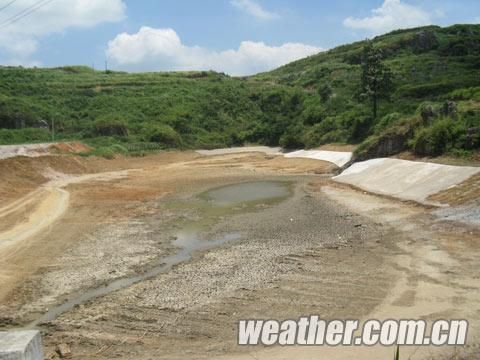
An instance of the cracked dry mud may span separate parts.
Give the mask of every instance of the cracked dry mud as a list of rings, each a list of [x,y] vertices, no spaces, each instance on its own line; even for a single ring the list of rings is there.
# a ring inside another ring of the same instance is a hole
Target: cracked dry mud
[[[75,158],[76,166],[65,165],[69,160],[43,160],[57,172],[75,168],[78,175],[111,171],[127,170],[126,176],[98,182],[94,177],[64,186],[70,195],[68,208],[60,219],[18,247],[5,248],[0,277],[3,285],[0,306],[3,328],[23,326],[65,301],[115,280],[143,273],[179,250],[173,245],[180,230],[189,224],[203,221],[207,215],[204,208],[193,205],[203,191],[225,185],[251,181],[287,181],[291,183],[292,195],[275,202],[261,202],[222,213],[215,213],[214,221],[206,221],[199,235],[205,243],[233,233],[240,236],[213,248],[194,252],[192,257],[153,277],[86,302],[41,325],[48,357],[55,358],[55,346],[67,343],[76,359],[179,359],[242,358],[274,359],[349,358],[380,359],[392,357],[392,349],[328,348],[248,348],[236,346],[236,324],[240,318],[287,319],[316,313],[324,318],[413,317],[433,318],[439,316],[468,317],[472,325],[470,347],[455,350],[459,357],[469,358],[476,353],[479,288],[476,264],[478,229],[437,221],[428,209],[373,196],[332,184],[329,179],[334,167],[318,161],[301,159],[285,159],[263,154],[230,154],[208,158],[191,153],[168,153],[140,159],[117,159],[111,161]],[[453,349],[412,350],[412,358],[425,359],[432,355],[448,358]]]

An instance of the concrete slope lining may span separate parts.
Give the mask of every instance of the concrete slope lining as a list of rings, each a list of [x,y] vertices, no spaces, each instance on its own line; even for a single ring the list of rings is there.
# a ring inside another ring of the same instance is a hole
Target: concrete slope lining
[[[256,146],[248,146],[244,147],[239,147],[225,148],[209,150],[197,150],[196,153],[207,156],[222,155],[233,154],[238,153],[259,152],[271,155],[282,155],[280,147]]]
[[[281,148],[277,147],[257,146],[253,146],[251,147],[238,147],[209,150],[197,150],[197,153],[208,156],[219,155],[233,154],[237,153],[258,152],[264,153],[268,155],[282,155],[286,158],[302,158],[326,161],[334,164],[341,168],[348,163],[352,158],[353,154],[350,152],[328,151],[322,150],[301,150],[288,153],[283,153]]]
[[[353,153],[349,152],[327,151],[323,150],[301,150],[293,152],[283,155],[287,158],[305,158],[325,161],[333,163],[339,167],[342,167],[348,163],[352,159]]]
[[[373,193],[391,196],[405,200],[411,200],[423,203],[428,203],[427,198],[432,195],[457,185],[465,181],[472,176],[480,172],[480,167],[474,167],[454,166],[431,163],[409,161],[405,160],[385,158],[380,158],[357,163],[354,164],[339,175],[333,178],[335,181],[352,185]]]

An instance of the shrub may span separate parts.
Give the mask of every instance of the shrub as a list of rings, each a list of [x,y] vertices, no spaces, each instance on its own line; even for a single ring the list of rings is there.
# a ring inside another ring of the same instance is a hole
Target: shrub
[[[124,155],[128,153],[128,149],[122,145],[118,144],[113,144],[110,148],[113,152],[118,153],[124,154]]]
[[[333,91],[330,85],[328,83],[320,86],[318,90],[318,93],[323,102],[325,102],[329,100],[333,93]]]
[[[324,135],[337,129],[337,125],[335,117],[329,117],[321,122],[313,126],[306,132],[305,136],[304,141],[307,147],[313,147],[318,146],[322,144],[322,138]]]
[[[430,127],[426,128],[422,128],[416,132],[416,133],[410,144],[415,153],[415,154],[423,156],[438,156],[452,149],[455,145],[454,140],[459,137],[458,130],[453,120],[448,118],[446,118],[438,121]]]
[[[127,125],[123,119],[120,119],[114,115],[106,115],[108,116],[101,117],[95,121],[94,125],[94,129],[95,135],[100,136],[119,136],[123,137],[128,136],[128,129]]]
[[[179,134],[169,125],[159,124],[160,125],[155,125],[147,127],[143,131],[145,141],[153,142],[164,145],[166,147],[178,147],[182,145],[182,140]]]
[[[298,125],[299,126],[293,126],[288,128],[284,134],[280,137],[279,144],[283,147],[287,149],[297,149],[305,147],[304,135],[304,131],[303,127]]]
[[[448,94],[447,98],[450,98],[454,100],[480,100],[480,87],[471,87],[469,88],[457,89]]]
[[[470,158],[472,155],[472,151],[461,149],[452,149],[450,153],[452,156],[460,158]]]
[[[398,89],[398,95],[409,98],[422,98],[436,96],[444,94],[450,92],[455,89],[459,85],[454,83],[446,81],[442,81],[433,83],[414,85],[405,85]]]
[[[347,143],[350,135],[350,131],[343,129],[336,129],[338,130],[331,131],[325,134],[321,137],[320,142],[321,144],[334,143]]]
[[[234,132],[229,135],[229,145],[234,146],[240,146],[244,145],[246,136],[246,133],[244,132]]]
[[[227,145],[226,139],[222,135],[214,133],[210,133],[204,130],[199,129],[195,143],[195,147],[205,149],[210,149],[226,147]]]
[[[373,118],[369,117],[363,117],[359,116],[353,120],[352,132],[350,140],[354,142],[358,142],[363,140],[370,134],[373,121]]]
[[[401,152],[407,149],[409,139],[413,136],[414,130],[418,125],[420,119],[416,118],[413,118],[400,120],[394,125],[387,128],[378,134],[371,136],[361,143],[359,147],[355,151],[355,158],[360,161],[378,157],[387,157]]]
[[[302,112],[302,116],[304,124],[309,125],[314,125],[320,123],[324,118],[325,109],[324,109],[322,105],[318,104],[313,104],[307,107],[306,107],[304,111]]]
[[[112,147],[106,146],[108,147],[100,147],[95,149],[88,154],[89,155],[91,155],[101,157],[108,159],[112,159],[114,158],[116,153],[114,149]]]
[[[418,112],[420,115],[424,123],[428,123],[429,122],[439,114],[439,111],[436,105],[429,102],[423,102],[418,108]]]
[[[379,122],[375,125],[374,130],[375,133],[378,133],[400,120],[401,116],[399,113],[394,112],[384,116],[385,117],[381,118]]]
[[[0,129],[0,145],[13,144],[29,143],[40,142],[47,142],[51,140],[51,134],[47,129],[29,128],[23,129]]]

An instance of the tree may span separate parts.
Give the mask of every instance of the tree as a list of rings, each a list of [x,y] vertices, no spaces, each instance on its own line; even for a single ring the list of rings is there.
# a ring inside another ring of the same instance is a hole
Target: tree
[[[374,121],[377,117],[378,109],[378,104],[380,99],[388,99],[393,89],[392,76],[391,70],[388,67],[383,61],[383,55],[381,50],[374,47],[371,41],[368,41],[363,50],[360,98],[371,101],[372,105],[373,115]]]

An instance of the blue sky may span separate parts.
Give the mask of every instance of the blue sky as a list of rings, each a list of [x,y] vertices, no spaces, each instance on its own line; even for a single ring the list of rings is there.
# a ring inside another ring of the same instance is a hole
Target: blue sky
[[[106,58],[111,69],[135,71],[210,69],[236,75],[250,74],[271,69],[299,58],[340,45],[396,29],[432,24],[476,23],[480,22],[480,2],[476,0],[368,0],[364,1],[346,0],[329,1],[283,0],[76,0],[0,0],[0,17],[0,62],[5,65],[50,66],[81,64],[103,68]],[[22,11],[32,9],[31,15],[23,17]]]

